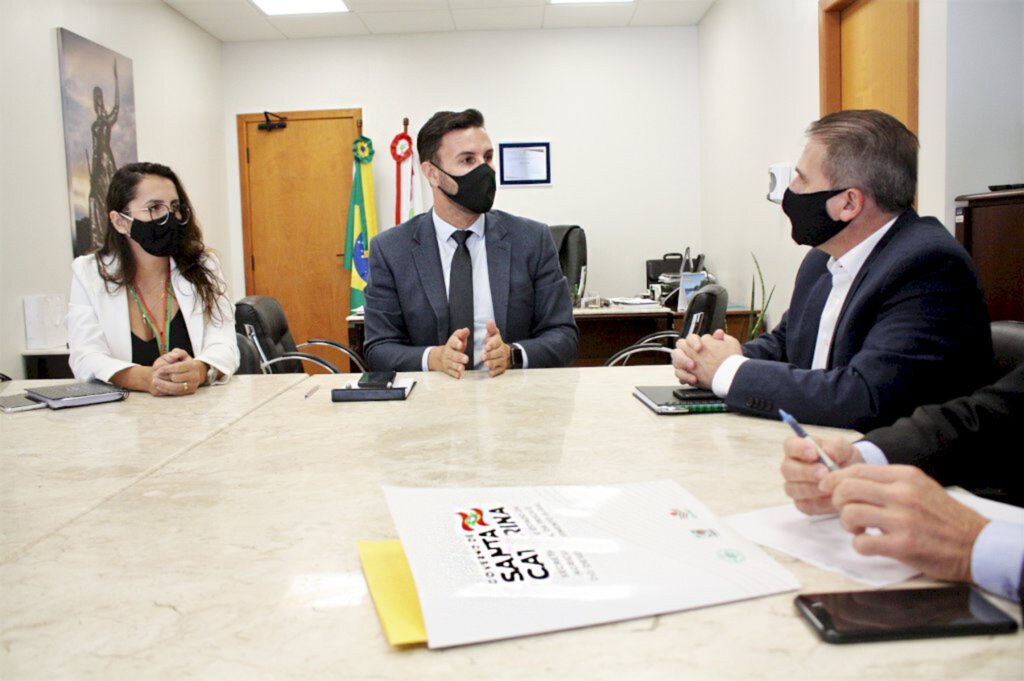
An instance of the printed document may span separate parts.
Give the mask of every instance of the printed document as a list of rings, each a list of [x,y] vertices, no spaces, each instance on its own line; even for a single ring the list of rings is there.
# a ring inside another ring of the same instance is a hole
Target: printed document
[[[644,617],[799,589],[797,580],[765,552],[724,525],[706,506],[673,481],[659,481],[621,485],[469,488],[383,488],[414,579],[431,649]]]

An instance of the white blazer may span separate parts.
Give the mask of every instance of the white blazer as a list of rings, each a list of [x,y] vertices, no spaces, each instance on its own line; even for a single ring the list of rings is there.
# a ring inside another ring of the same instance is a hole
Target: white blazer
[[[108,382],[114,374],[133,365],[128,298],[126,286],[111,294],[97,270],[96,254],[77,257],[73,262],[68,321],[68,331],[71,368],[76,378],[82,380],[97,379]],[[234,326],[234,309],[225,295],[217,301],[222,316],[220,322],[204,320],[201,303],[192,284],[180,275],[175,262],[171,258],[171,281],[176,298],[183,315],[196,359],[216,368],[221,374],[216,383],[226,382],[239,366],[240,358]],[[219,263],[211,257],[207,262],[220,277]]]

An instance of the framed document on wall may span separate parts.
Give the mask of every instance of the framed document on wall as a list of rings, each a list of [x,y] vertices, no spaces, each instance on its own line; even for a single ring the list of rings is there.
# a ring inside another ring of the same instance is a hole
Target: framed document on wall
[[[500,177],[500,185],[551,185],[550,142],[530,142],[528,143],[499,143]]]

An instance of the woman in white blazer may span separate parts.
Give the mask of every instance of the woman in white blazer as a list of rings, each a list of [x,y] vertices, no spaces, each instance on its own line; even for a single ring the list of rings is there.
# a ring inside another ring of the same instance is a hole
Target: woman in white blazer
[[[234,314],[217,261],[206,248],[185,189],[172,169],[156,163],[131,163],[119,169],[112,178],[107,197],[107,220],[105,240],[98,252],[74,259],[68,322],[71,367],[77,379],[98,379],[132,390],[175,396],[193,394],[202,385],[225,382],[238,367],[239,357],[234,326]]]

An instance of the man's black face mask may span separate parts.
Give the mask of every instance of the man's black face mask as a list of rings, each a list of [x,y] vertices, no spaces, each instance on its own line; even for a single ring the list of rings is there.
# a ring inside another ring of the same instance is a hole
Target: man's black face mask
[[[850,222],[831,219],[827,211],[826,204],[829,199],[847,190],[838,189],[799,194],[787,189],[782,202],[782,207],[792,224],[792,238],[798,244],[816,247],[824,243],[844,229]]]
[[[456,182],[458,189],[456,194],[450,194],[442,188],[442,190],[452,201],[473,213],[481,214],[489,212],[493,206],[496,190],[496,175],[494,169],[490,165],[483,163],[464,175],[458,176],[453,176],[436,164],[432,164],[439,170]]]

